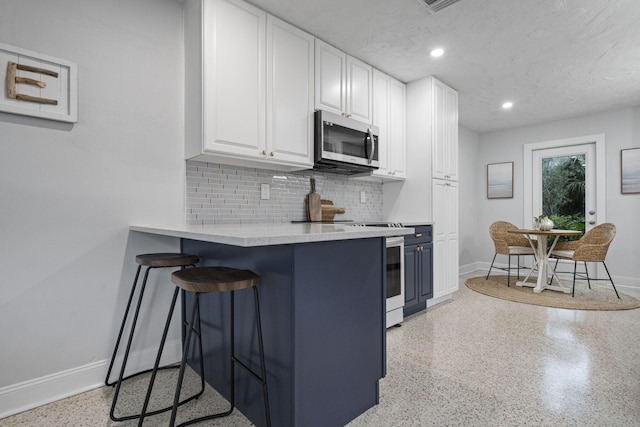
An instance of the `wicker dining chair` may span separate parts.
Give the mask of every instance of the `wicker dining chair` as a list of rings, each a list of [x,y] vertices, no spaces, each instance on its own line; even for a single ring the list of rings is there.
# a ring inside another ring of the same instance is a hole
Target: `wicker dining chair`
[[[507,233],[511,229],[519,229],[514,225],[505,221],[497,221],[492,223],[489,229],[489,233],[494,244],[495,248],[495,252],[486,280],[488,279],[495,262],[496,256],[499,254],[508,256],[508,267],[494,267],[508,272],[508,286],[510,286],[511,256],[517,256],[517,267],[513,268],[517,270],[517,276],[520,277],[520,268],[524,268],[520,264],[520,256],[535,256],[534,250],[526,237],[522,235]]]
[[[592,280],[610,280],[617,297],[620,298],[605,262],[607,251],[616,234],[616,228],[614,224],[608,223],[603,223],[586,232],[578,241],[558,242],[550,253],[550,256],[556,258],[556,267],[559,259],[574,261],[572,297],[575,295],[575,284],[576,276],[582,278],[586,278],[590,289]],[[609,279],[601,279],[591,278],[588,273],[587,262],[601,262],[604,266]],[[584,263],[585,273],[576,272],[578,260]]]

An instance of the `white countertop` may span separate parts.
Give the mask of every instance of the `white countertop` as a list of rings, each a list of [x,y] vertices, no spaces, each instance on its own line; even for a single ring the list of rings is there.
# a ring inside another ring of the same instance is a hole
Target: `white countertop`
[[[135,231],[188,239],[246,247],[277,245],[368,238],[406,235],[414,232],[413,228],[362,227],[343,224],[306,223],[298,223],[294,224],[237,224],[200,226],[186,225],[166,226],[132,225],[129,229]]]

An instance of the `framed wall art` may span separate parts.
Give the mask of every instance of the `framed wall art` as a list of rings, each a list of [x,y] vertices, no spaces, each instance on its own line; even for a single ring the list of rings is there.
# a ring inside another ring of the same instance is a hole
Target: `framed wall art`
[[[487,164],[487,199],[513,198],[513,162],[506,162],[502,163]]]
[[[77,65],[73,62],[9,45],[0,43],[0,100],[0,111],[15,114],[73,123],[77,122]]]
[[[621,150],[621,194],[629,194],[640,193],[640,148],[633,148],[629,149],[625,149]]]

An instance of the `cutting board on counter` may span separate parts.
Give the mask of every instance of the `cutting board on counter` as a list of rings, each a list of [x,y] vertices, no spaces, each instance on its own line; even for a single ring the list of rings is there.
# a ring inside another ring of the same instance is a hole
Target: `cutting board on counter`
[[[321,196],[315,190],[315,179],[311,177],[310,181],[311,187],[311,192],[307,196],[307,212],[308,220],[313,221],[322,221]]]
[[[339,208],[335,207],[333,201],[329,200],[321,199],[322,222],[329,222],[333,221],[336,214],[343,214],[346,212],[345,208]]]

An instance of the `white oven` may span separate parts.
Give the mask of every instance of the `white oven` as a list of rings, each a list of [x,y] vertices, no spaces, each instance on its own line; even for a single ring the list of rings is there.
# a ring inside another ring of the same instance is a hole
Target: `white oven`
[[[398,237],[390,237],[386,238],[386,325],[387,328],[403,322],[403,309],[405,300],[404,291],[404,237],[400,236]]]

